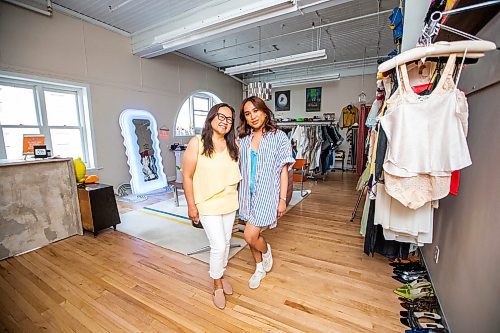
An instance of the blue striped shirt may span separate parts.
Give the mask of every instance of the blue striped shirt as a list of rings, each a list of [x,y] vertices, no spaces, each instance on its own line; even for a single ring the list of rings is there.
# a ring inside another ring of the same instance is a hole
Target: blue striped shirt
[[[264,227],[268,226],[272,228],[276,226],[277,214],[280,190],[280,176],[283,166],[287,164],[293,164],[295,161],[292,156],[292,150],[290,141],[287,136],[283,131],[277,130],[275,133],[267,132],[261,139],[258,151],[255,179],[255,187],[253,195],[250,197],[251,153],[251,141],[253,134],[243,137],[240,142],[240,154],[239,158],[242,180],[240,184],[239,197],[239,201],[240,205],[239,212],[241,218],[255,226],[260,227]]]

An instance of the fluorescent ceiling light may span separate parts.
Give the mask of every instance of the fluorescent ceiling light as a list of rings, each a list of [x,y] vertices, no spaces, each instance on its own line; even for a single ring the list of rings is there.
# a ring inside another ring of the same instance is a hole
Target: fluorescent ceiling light
[[[320,50],[298,54],[277,58],[261,61],[251,63],[237,66],[229,67],[224,70],[224,74],[232,75],[273,68],[286,66],[304,63],[314,61],[327,59],[326,51],[324,49]]]
[[[286,79],[271,81],[269,82],[272,86],[274,88],[290,86],[297,85],[302,85],[306,84],[324,82],[340,80],[340,76],[339,72],[334,74],[325,75],[310,77],[301,77]]]
[[[166,53],[180,49],[192,45],[228,32],[236,32],[235,29],[248,28],[249,25],[254,25],[274,17],[295,12],[298,8],[295,0],[262,0],[260,1],[249,1],[249,4],[233,10],[226,11],[191,24],[186,25],[154,38],[154,43],[161,44]]]

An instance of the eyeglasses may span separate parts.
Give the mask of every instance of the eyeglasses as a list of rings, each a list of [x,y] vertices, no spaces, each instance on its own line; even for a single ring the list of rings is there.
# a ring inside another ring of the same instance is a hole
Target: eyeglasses
[[[233,119],[232,117],[228,117],[220,113],[216,113],[217,117],[219,121],[227,121],[228,124],[232,124],[233,123]]]

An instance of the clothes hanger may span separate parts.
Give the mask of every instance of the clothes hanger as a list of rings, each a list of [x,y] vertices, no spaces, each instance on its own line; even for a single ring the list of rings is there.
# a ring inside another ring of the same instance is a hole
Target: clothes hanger
[[[430,57],[436,58],[437,57],[447,57],[452,54],[463,55],[466,49],[467,51],[467,58],[479,58],[484,56],[484,52],[497,49],[495,43],[488,41],[457,41],[455,42],[438,42],[429,46],[419,47],[406,51],[391,59],[379,65],[378,72],[382,73],[387,72],[395,68],[401,64],[423,59]]]
[[[454,28],[445,25],[441,23],[443,15],[450,15],[488,6],[497,5],[500,1],[488,1],[481,3],[444,12],[439,11],[435,11],[431,16],[430,22],[423,27],[423,32],[419,42],[420,46],[406,51],[391,59],[379,65],[378,69],[379,73],[387,72],[401,64],[430,57],[447,57],[451,54],[464,54],[467,49],[467,58],[477,59],[483,56],[485,52],[497,49],[495,43],[489,41],[485,41],[475,36]],[[439,42],[431,44],[432,38],[437,35],[439,29],[447,30],[460,36],[470,39],[461,41],[451,42]]]

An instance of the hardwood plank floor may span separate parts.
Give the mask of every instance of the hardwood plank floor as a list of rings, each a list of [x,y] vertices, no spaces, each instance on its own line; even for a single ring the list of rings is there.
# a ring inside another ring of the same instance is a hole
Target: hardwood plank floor
[[[233,295],[227,297],[227,309],[219,310],[212,305],[211,284],[206,263],[165,249],[110,229],[102,232],[95,238],[91,235],[75,236],[19,256],[0,261],[0,328],[3,332],[275,332],[403,332],[404,328],[399,321],[400,306],[392,290],[400,285],[391,278],[391,268],[382,256],[368,257],[363,252],[363,239],[359,234],[359,216],[353,223],[349,221],[357,193],[354,189],[357,178],[352,174],[331,173],[325,181],[308,182],[307,186],[313,190],[312,194],[287,213],[279,222],[279,226],[263,234],[273,247],[274,267],[257,290],[250,290],[246,284],[254,269],[250,250],[246,247],[230,260],[226,274],[235,291]],[[118,203],[120,211],[125,212],[169,198],[171,194],[153,197],[142,203]]]

